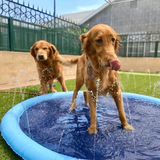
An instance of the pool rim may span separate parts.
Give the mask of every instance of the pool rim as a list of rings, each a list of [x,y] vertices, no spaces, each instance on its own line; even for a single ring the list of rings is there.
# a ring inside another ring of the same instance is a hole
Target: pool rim
[[[51,93],[44,95],[31,98],[19,103],[11,108],[4,116],[2,119],[0,127],[2,137],[6,142],[12,149],[14,152],[24,159],[31,160],[37,159],[40,160],[45,160],[43,159],[52,160],[78,160],[78,158],[75,158],[52,151],[42,146],[33,140],[31,139],[26,135],[24,133],[21,129],[19,125],[19,120],[24,111],[29,108],[38,103],[40,103],[44,101],[62,97],[69,95],[73,96],[73,91],[68,91],[70,92],[61,92]],[[158,104],[160,104],[160,99],[154,97],[143,95],[132,93],[122,93],[123,97],[140,99],[144,100]],[[79,94],[83,94],[83,91],[79,91]]]

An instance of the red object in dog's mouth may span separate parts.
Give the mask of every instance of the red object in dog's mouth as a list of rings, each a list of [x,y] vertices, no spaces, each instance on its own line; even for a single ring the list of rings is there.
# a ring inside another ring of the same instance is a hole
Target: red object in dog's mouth
[[[119,61],[118,60],[114,60],[110,62],[110,65],[109,70],[113,70],[118,71],[119,70],[121,66]]]

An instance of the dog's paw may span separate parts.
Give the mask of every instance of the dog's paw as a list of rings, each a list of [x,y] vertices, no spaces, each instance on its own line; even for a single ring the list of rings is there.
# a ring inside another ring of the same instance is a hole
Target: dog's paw
[[[76,104],[74,103],[73,102],[70,106],[70,110],[74,110],[76,108]]]
[[[57,92],[57,90],[54,90],[54,89],[50,91],[53,93]]]
[[[97,131],[96,127],[90,126],[87,131],[90,133],[88,134],[97,134],[98,131]]]
[[[40,91],[40,93],[39,91],[40,95],[48,94],[47,93],[46,91]]]
[[[134,131],[135,130],[130,124],[126,124],[128,125],[123,126],[124,129],[130,131]]]

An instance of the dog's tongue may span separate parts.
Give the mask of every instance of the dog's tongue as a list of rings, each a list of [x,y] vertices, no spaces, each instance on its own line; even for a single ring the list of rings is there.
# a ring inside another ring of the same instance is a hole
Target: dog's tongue
[[[109,70],[114,70],[118,71],[119,70],[121,66],[119,61],[118,60],[114,60],[110,62],[110,66]]]

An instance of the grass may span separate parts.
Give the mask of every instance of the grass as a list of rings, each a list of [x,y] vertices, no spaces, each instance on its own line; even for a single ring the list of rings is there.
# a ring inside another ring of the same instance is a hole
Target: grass
[[[140,94],[146,95],[158,98],[160,98],[160,74],[151,74],[139,73],[123,72],[119,72],[119,79],[121,83],[122,92],[128,92]]]
[[[122,92],[128,92],[141,94],[155,97],[159,98],[160,96],[160,75],[158,74],[152,74],[134,73],[134,74],[131,72],[119,72],[119,77],[122,88]],[[34,97],[33,95],[25,95],[9,93],[0,93],[0,119],[2,119],[2,118],[7,111],[13,106],[18,103],[27,99]],[[21,158],[14,153],[6,143],[0,135],[0,160],[20,160]],[[21,90],[27,92],[33,92],[37,93],[39,90],[40,86],[38,85],[34,86],[23,87]],[[75,87],[75,80],[67,80],[66,83],[67,87],[69,91],[73,91]],[[61,91],[61,89],[60,84],[56,82],[55,84],[56,84],[55,88],[57,91]],[[18,91],[21,89],[17,88],[15,89],[11,89],[11,91]],[[82,90],[84,90],[85,89],[84,85],[81,89]]]

